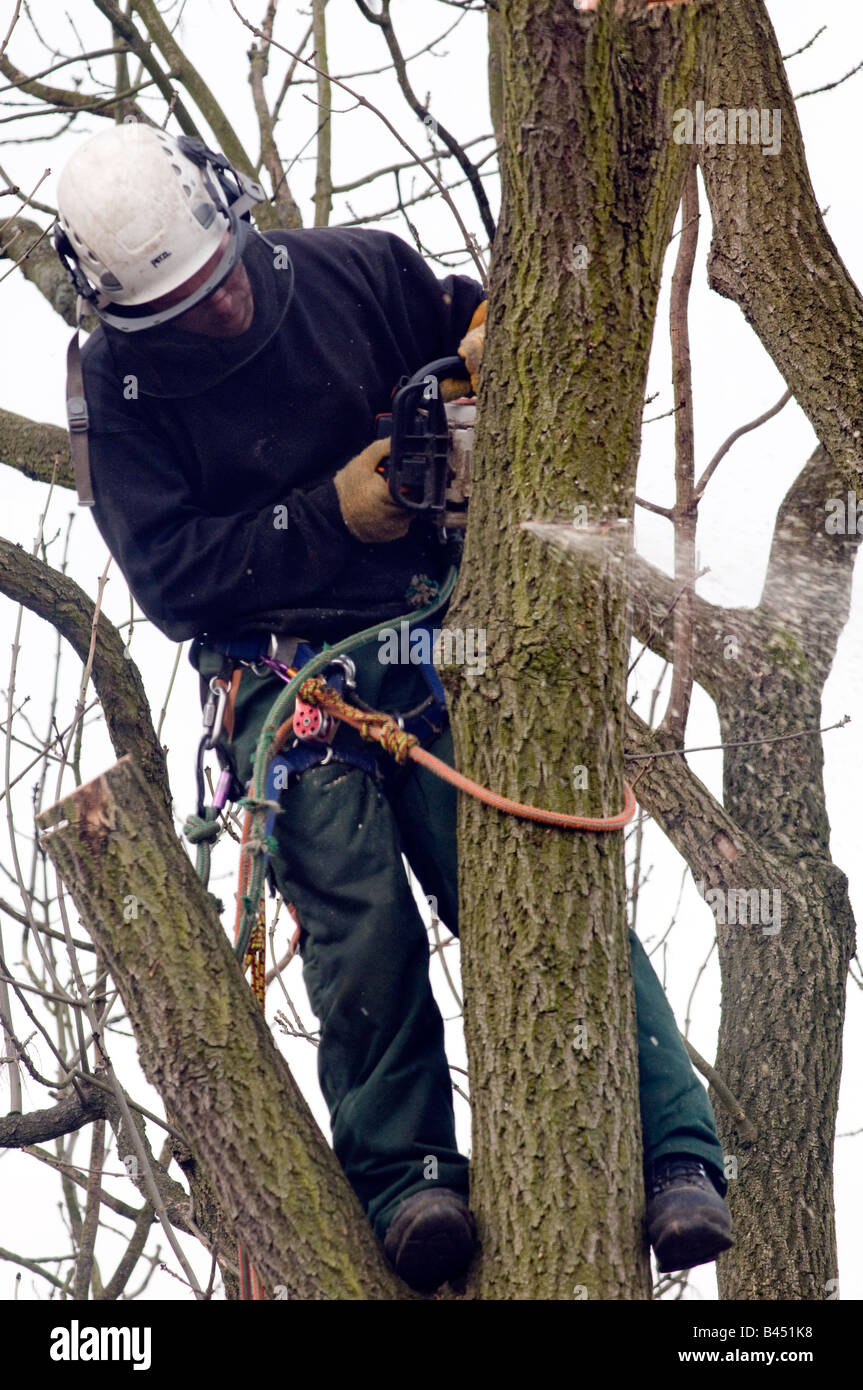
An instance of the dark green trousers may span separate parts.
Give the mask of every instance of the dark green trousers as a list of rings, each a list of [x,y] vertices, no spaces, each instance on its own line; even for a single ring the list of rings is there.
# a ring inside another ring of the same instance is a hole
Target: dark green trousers
[[[458,933],[456,790],[412,762],[381,786],[362,769],[331,763],[307,770],[282,792],[273,832],[279,848],[270,861],[279,890],[297,909],[304,977],[311,1005],[320,1022],[319,1079],[331,1116],[334,1150],[380,1238],[403,1198],[436,1182],[468,1196],[468,1161],[456,1148],[450,1077],[444,1049],[442,1020],[430,987],[428,939],[402,864],[403,853],[447,928]],[[690,1154],[709,1164],[724,1190],[723,1157],[708,1096],[692,1070],[664,992],[637,937],[630,933],[638,1034],[640,1101],[645,1163],[673,1153]],[[241,783],[249,780],[253,749],[280,682],[245,671],[238,694],[233,744],[226,748]],[[358,656],[358,691],[368,703],[389,710],[410,709],[426,692],[422,673],[415,667],[379,665],[376,646]],[[451,764],[452,743],[448,730],[429,749]],[[342,745],[358,737],[344,727],[336,737]]]

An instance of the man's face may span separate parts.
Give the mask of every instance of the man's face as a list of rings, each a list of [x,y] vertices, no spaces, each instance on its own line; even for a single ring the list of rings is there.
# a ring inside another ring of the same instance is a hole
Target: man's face
[[[254,301],[248,275],[240,259],[226,280],[207,298],[172,321],[184,330],[206,336],[231,338],[245,333],[251,325],[254,315]],[[211,258],[190,278],[172,291],[151,303],[149,307],[155,311],[177,304],[202,285],[217,264],[231,235],[227,232],[220,246]]]

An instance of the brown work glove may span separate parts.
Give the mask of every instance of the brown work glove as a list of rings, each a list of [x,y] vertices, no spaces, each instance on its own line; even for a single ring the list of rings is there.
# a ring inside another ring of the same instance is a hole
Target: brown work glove
[[[386,438],[374,441],[335,475],[334,480],[343,519],[350,532],[359,540],[366,543],[389,542],[402,537],[406,534],[412,519],[411,512],[394,502],[389,493],[387,482],[376,470],[382,459],[390,454],[391,439]]]
[[[478,391],[479,372],[483,355],[487,301],[483,300],[476,309],[466,334],[459,345],[458,354],[464,358],[474,394]],[[457,399],[465,393],[465,382],[448,377],[442,384],[442,396],[445,402]]]

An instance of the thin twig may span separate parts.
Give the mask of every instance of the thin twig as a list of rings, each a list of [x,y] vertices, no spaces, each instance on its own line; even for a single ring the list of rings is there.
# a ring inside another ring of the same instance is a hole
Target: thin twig
[[[163,724],[179,667],[181,656],[184,650],[183,644],[179,644],[177,650],[173,667],[156,729],[156,740],[160,739]]]
[[[700,1054],[687,1039],[682,1037],[685,1048],[693,1064],[710,1083],[728,1113],[733,1119],[741,1139],[747,1142],[754,1142],[757,1138],[757,1129],[747,1117],[740,1103],[716,1071]]]
[[[863,60],[842,77],[833,82],[825,84],[817,88],[808,90],[795,94],[793,100],[796,102],[808,96],[814,95],[833,90],[848,80],[863,68]]]
[[[16,25],[20,15],[22,0],[16,0],[15,9],[8,29],[4,38],[0,44],[0,57],[5,52],[13,31]]]
[[[819,729],[807,729],[784,735],[739,741],[731,741],[714,745],[664,750],[643,754],[624,754],[625,759],[632,761],[681,755],[704,751],[715,751],[730,748],[743,747],[782,742],[808,736],[814,736],[843,727],[850,722],[851,717],[846,715],[835,724]]]
[[[717,467],[733,445],[740,437],[758,428],[779,413],[792,397],[792,392],[789,388],[774,405],[757,418],[735,430],[720,447],[704,471],[694,491],[694,499],[697,504],[703,496],[706,487]]]
[[[384,113],[365,97],[337,78],[330,76],[329,81],[348,93],[358,104],[378,117],[398,142],[426,172],[435,184],[456,221],[470,255],[476,267],[483,286],[487,288],[488,280],[487,271],[456,205],[441,181],[428,164],[401,135]],[[234,0],[229,0],[232,9],[241,23],[259,38],[266,37],[259,28],[241,14]],[[317,65],[295,53],[272,38],[271,43],[292,58],[296,59],[313,72],[318,72]]]
[[[786,63],[792,58],[804,52],[813,45],[820,35],[826,31],[827,25],[822,25],[810,39],[804,45],[790,53],[782,56],[782,62]]]

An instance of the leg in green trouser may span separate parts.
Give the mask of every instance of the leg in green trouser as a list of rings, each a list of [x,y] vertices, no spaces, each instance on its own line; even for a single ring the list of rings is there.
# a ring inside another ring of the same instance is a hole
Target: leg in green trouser
[[[274,832],[280,851],[272,858],[281,891],[295,905],[300,923],[304,978],[312,1008],[320,1021],[319,1080],[330,1111],[335,1153],[381,1238],[400,1200],[435,1183],[468,1197],[468,1161],[456,1149],[450,1077],[444,1049],[442,1020],[430,988],[428,940],[404,871],[396,822],[385,798],[365,771],[330,763],[307,771],[282,796],[283,813],[275,819]]]
[[[307,770],[280,794],[282,810],[272,825],[278,849],[270,858],[279,891],[295,906],[301,927],[300,947],[307,993],[322,1030],[317,1059],[320,1083],[330,1111],[334,1151],[381,1239],[398,1205],[407,1196],[438,1184],[468,1198],[469,1165],[456,1148],[451,1086],[440,1014],[430,987],[428,939],[402,864],[403,845],[391,805],[369,775],[336,762]],[[234,741],[222,745],[241,786],[250,780],[255,745],[281,684],[274,676],[257,677],[247,670],[236,695]],[[381,666],[374,648],[356,654],[359,688],[367,703],[389,709],[414,707],[428,692],[418,669]],[[343,728],[337,736],[340,745],[361,744],[354,732]]]
[[[385,796],[366,773],[334,763],[305,772],[283,795],[274,830],[279,849],[272,861],[279,888],[299,913],[305,983],[321,1028],[319,1075],[332,1118],[334,1149],[380,1238],[402,1199],[434,1182],[468,1196],[468,1163],[455,1147],[451,1089],[441,1019],[429,986],[427,938],[400,861],[403,851],[446,925],[457,933],[456,791],[414,763],[392,780]],[[724,1188],[723,1161],[708,1097],[692,1070],[662,988],[637,938],[630,936],[638,1030],[641,1111],[646,1163],[669,1154],[686,1153],[708,1163]],[[248,777],[248,760],[275,689],[244,675],[234,750],[242,781]],[[429,750],[452,763],[451,737],[445,732]]]

